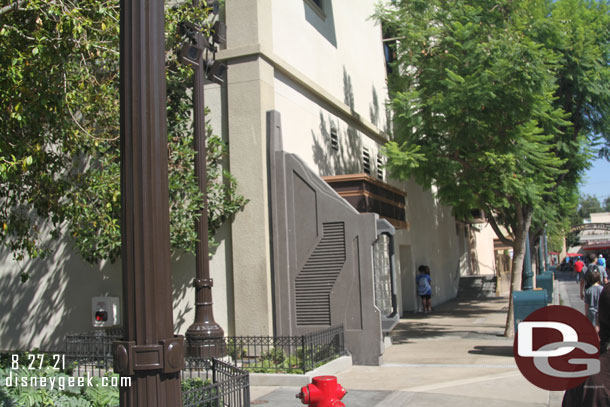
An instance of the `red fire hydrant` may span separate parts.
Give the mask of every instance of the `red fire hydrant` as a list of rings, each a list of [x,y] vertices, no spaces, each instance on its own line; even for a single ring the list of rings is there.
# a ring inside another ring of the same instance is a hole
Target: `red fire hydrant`
[[[313,378],[311,383],[301,388],[301,392],[295,396],[296,398],[300,398],[302,403],[308,405],[315,407],[345,407],[344,403],[340,401],[347,392],[341,385],[337,383],[337,378],[334,376],[318,376]]]

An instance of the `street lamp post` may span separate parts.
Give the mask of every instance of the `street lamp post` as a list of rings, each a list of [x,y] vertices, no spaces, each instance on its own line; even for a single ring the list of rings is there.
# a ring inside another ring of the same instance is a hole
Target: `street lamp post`
[[[531,251],[530,246],[529,231],[526,236],[526,242],[524,263],[522,277],[522,290],[533,290],[533,275],[531,261]]]
[[[207,196],[206,139],[205,109],[204,96],[204,75],[208,75],[213,62],[204,59],[204,50],[206,55],[209,50],[215,51],[214,39],[204,37],[204,33],[192,23],[182,23],[183,34],[188,37],[189,42],[185,43],[180,53],[180,62],[191,65],[193,72],[194,147],[196,153],[195,164],[195,173],[199,188],[203,196],[203,205],[195,224],[198,240],[196,247],[196,277],[193,282],[195,289],[195,316],[193,324],[189,327],[186,333],[188,355],[198,357],[216,357],[224,355],[225,351],[223,330],[218,323],[214,320],[212,294],[213,281],[210,276],[209,262]],[[199,0],[193,0],[193,7],[200,7]],[[206,5],[211,6],[217,10],[215,6],[208,1]]]
[[[121,0],[120,35],[120,130],[122,215],[121,220],[123,281],[124,339],[113,344],[114,368],[122,376],[131,376],[131,386],[120,387],[120,406],[125,407],[150,407],[181,406],[180,371],[184,364],[183,338],[173,336],[172,296],[170,266],[169,210],[164,30],[164,0]]]
[[[544,255],[545,267],[545,271],[548,271],[549,269],[550,264],[549,257],[548,244],[547,231],[545,227],[543,236],[544,244]]]
[[[538,269],[537,273],[540,274],[545,271],[544,264],[544,237],[542,234],[539,238],[538,253]]]

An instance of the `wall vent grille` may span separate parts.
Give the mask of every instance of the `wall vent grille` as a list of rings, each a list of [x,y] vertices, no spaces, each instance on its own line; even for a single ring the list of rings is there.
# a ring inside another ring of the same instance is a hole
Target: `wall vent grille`
[[[339,149],[339,144],[337,130],[336,128],[331,128],[330,134],[331,148],[334,150],[338,151]]]
[[[369,176],[371,173],[371,159],[369,150],[365,147],[363,147],[362,154],[363,167],[364,173],[368,174]]]
[[[383,165],[384,167],[384,161],[382,156],[381,155],[377,155],[376,166],[377,171],[377,175],[378,179],[383,180],[384,176],[384,170]]]
[[[330,293],[346,261],[345,236],[344,222],[323,223],[323,234],[322,238],[310,256],[295,280],[296,316],[298,326],[315,325],[331,325],[330,310]]]

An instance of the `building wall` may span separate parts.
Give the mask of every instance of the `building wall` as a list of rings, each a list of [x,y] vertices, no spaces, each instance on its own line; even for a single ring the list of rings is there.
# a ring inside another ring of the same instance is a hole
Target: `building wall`
[[[245,0],[238,4],[227,2],[228,48],[217,55],[228,61],[228,133],[231,149],[231,170],[239,180],[240,190],[250,201],[244,213],[239,215],[232,227],[235,292],[236,332],[243,334],[262,334],[272,331],[270,287],[269,277],[271,272],[268,243],[267,177],[264,158],[266,131],[263,127],[265,108],[270,106],[281,113],[284,150],[296,154],[321,176],[363,172],[362,161],[363,146],[370,150],[373,176],[376,159],[381,146],[388,140],[385,104],[387,93],[385,85],[385,68],[380,28],[370,17],[374,11],[374,1],[352,2],[324,1],[324,20],[312,10],[307,0],[277,0],[257,2]],[[408,192],[407,219],[412,228],[396,233],[396,256],[399,267],[401,258],[404,264],[400,285],[409,286],[404,300],[399,301],[405,310],[412,309],[414,270],[419,264],[429,264],[435,274],[434,305],[455,297],[460,273],[469,264],[463,260],[468,245],[456,231],[455,221],[449,209],[438,204],[430,192],[425,192],[413,182],[405,183],[390,180],[386,181]],[[334,151],[330,144],[331,128],[336,128],[339,139],[339,151]],[[257,17],[263,10],[270,10],[269,16]],[[249,27],[258,17],[259,29]],[[247,310],[244,318],[240,309]]]
[[[99,296],[119,297],[122,308],[122,277],[120,260],[112,264],[108,262],[93,266],[87,263],[73,251],[69,242],[63,241],[57,244],[53,255],[43,260],[39,259],[15,262],[8,251],[0,251],[0,310],[0,350],[26,350],[37,349],[55,351],[65,351],[64,338],[66,334],[94,331],[91,318],[91,298]],[[190,286],[195,274],[195,259],[191,254],[183,254],[172,258],[173,313],[176,333],[183,334],[194,320],[194,289]],[[230,303],[225,293],[227,284],[225,263],[228,227],[219,233],[219,244],[210,265],[215,284],[214,311],[218,323],[223,327],[229,327]],[[30,279],[23,284],[19,276],[21,270],[30,273]]]
[[[323,5],[324,18],[314,12],[310,2],[301,0],[273,0],[273,53],[298,71],[304,73],[311,81],[348,106],[379,129],[383,130],[387,129],[384,103],[387,96],[381,28],[371,17],[375,10],[375,1],[358,1],[352,2],[324,0]]]
[[[418,306],[418,299],[414,282],[418,267],[422,265],[427,265],[431,268],[432,288],[432,306],[440,304],[449,300],[456,296],[459,283],[459,279],[467,263],[460,261],[465,254],[465,238],[460,228],[456,228],[456,222],[449,208],[440,204],[434,196],[432,191],[423,189],[412,180],[403,184],[407,194],[407,220],[410,229],[397,231],[396,239],[398,259],[400,266],[400,283],[402,295],[401,304],[403,313],[416,310]]]
[[[488,223],[474,224],[475,232],[476,251],[477,259],[477,274],[486,275],[494,275],[496,272],[495,260],[494,241],[496,235],[491,226]]]

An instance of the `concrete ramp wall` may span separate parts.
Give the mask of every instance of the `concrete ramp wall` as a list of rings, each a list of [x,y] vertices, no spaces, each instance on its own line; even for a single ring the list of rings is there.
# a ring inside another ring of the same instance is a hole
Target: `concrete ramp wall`
[[[373,272],[372,246],[377,237],[376,222],[379,217],[375,214],[360,214],[296,156],[283,151],[280,116],[278,112],[268,112],[269,154],[269,170],[272,243],[272,271],[275,331],[277,335],[298,335],[338,324],[344,324],[346,335],[346,346],[352,355],[355,364],[366,365],[380,365],[383,348],[380,311],[375,307]]]

